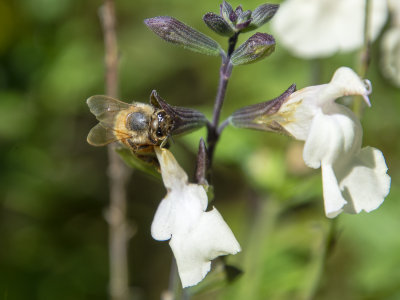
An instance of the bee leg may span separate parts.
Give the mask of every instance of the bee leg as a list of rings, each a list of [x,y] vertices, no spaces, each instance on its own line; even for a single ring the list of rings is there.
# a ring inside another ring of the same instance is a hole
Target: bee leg
[[[159,171],[160,171],[160,167],[154,151],[154,146],[152,145],[141,145],[133,144],[133,143],[129,146],[131,146],[131,150],[133,154],[134,155],[145,163],[148,164],[152,165],[154,167]]]
[[[154,146],[152,145],[140,145],[135,148],[137,149],[134,149],[135,154],[137,155],[141,155],[141,156],[145,155],[150,156],[155,154],[154,150]]]

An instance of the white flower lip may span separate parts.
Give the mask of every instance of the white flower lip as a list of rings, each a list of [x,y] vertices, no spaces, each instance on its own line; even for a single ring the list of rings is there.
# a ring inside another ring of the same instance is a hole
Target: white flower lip
[[[353,112],[343,105],[335,103],[336,99],[343,96],[354,95],[363,96],[366,102],[370,105],[368,96],[371,92],[371,83],[367,81],[362,81],[354,71],[345,67],[341,67],[335,73],[330,83],[317,86],[308,87],[291,94],[277,113],[285,116],[290,112],[290,117],[281,124],[294,138],[305,141],[303,153],[303,159],[310,168],[322,168],[323,193],[326,215],[331,218],[336,216],[342,212],[359,213],[363,210],[369,212],[379,207],[390,190],[390,178],[387,174],[387,167],[382,153],[377,149],[370,147],[361,148],[363,134],[361,124]]]
[[[154,217],[151,228],[152,237],[157,240],[170,240],[170,245],[175,257],[183,288],[194,285],[202,280],[211,268],[211,260],[218,256],[237,253],[241,251],[240,246],[230,229],[216,208],[206,212],[208,201],[206,193],[202,185],[188,183],[187,175],[168,150],[156,147],[155,151],[159,161],[163,180],[168,192],[166,196],[161,202]]]

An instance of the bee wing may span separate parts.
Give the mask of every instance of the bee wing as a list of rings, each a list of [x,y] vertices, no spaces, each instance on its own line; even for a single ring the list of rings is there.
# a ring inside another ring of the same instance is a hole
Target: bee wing
[[[126,134],[125,133],[126,137],[124,137],[124,133],[119,132],[119,139],[115,134],[115,130],[109,127],[105,127],[100,123],[99,123],[91,129],[88,135],[87,139],[88,143],[94,146],[103,146],[121,139],[125,138],[129,138],[130,136]]]
[[[114,126],[114,120],[117,114],[122,110],[130,108],[131,104],[126,103],[110,97],[102,95],[95,95],[87,99],[87,103],[90,110],[103,125],[103,126],[112,127]]]

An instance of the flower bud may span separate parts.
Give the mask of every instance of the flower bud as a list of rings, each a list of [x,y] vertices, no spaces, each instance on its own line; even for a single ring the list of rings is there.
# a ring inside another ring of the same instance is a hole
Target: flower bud
[[[253,21],[252,22],[252,26],[256,26],[257,28],[261,26],[270,20],[274,16],[277,11],[280,5],[276,4],[263,4],[259,6],[252,12],[252,17]]]
[[[270,55],[274,51],[275,47],[275,39],[270,35],[263,33],[256,33],[234,51],[231,57],[232,65],[240,65],[252,63],[262,59]]]
[[[204,15],[203,20],[209,28],[216,32],[216,33],[221,35],[231,37],[234,33],[234,31],[230,25],[220,16],[211,12]]]
[[[223,2],[220,6],[220,14],[228,23],[231,22],[235,22],[236,20],[236,15],[232,7],[228,2],[224,1]]]
[[[161,17],[158,17],[147,19],[143,22],[155,33],[161,38],[166,41],[183,47],[196,52],[209,55],[213,55],[217,56],[223,51],[217,42],[216,42],[209,37],[188,26],[177,20],[171,17],[165,16]]]
[[[197,156],[197,160],[195,174],[196,182],[204,186],[208,186],[208,183],[206,178],[209,165],[209,162],[207,150],[204,140],[201,138],[199,143],[199,147]]]

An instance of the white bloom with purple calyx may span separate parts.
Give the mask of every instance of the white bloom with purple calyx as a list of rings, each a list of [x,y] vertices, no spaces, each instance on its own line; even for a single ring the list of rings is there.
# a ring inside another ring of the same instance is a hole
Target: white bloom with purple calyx
[[[202,280],[209,271],[211,266],[211,260],[222,255],[235,254],[241,251],[240,246],[229,227],[215,208],[207,212],[208,198],[203,186],[189,183],[187,175],[174,158],[171,152],[156,147],[155,149],[160,165],[164,184],[168,191],[167,195],[161,202],[156,212],[151,228],[152,237],[157,240],[170,240],[170,245],[175,257],[183,287],[195,285]]]
[[[326,216],[333,218],[342,212],[358,213],[363,210],[369,212],[380,206],[390,189],[390,177],[386,174],[387,168],[383,155],[378,149],[367,147],[361,149],[362,137],[362,128],[360,122],[350,109],[340,104],[334,103],[337,98],[349,95],[358,95],[363,96],[369,106],[370,105],[368,97],[370,90],[370,82],[362,81],[350,68],[342,67],[336,71],[330,83],[322,85],[307,87],[291,94],[280,108],[277,114],[282,117],[280,124],[287,132],[297,139],[305,141],[303,156],[305,162],[310,168],[322,168],[323,190]]]

